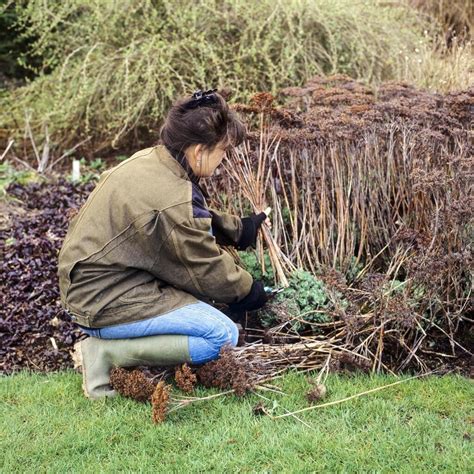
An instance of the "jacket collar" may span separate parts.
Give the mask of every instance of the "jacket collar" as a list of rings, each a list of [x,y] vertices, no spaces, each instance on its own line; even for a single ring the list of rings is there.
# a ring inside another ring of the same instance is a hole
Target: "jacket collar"
[[[192,169],[189,164],[183,151],[179,150],[171,149],[164,146],[164,147],[168,152],[176,161],[182,168],[185,172],[190,181],[199,186],[199,182],[200,178],[194,174]]]

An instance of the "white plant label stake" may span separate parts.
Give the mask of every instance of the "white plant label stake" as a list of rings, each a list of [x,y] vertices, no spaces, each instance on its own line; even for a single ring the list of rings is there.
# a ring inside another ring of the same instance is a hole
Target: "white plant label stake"
[[[72,181],[74,182],[79,181],[81,176],[80,169],[80,161],[75,159],[73,159],[72,166]]]

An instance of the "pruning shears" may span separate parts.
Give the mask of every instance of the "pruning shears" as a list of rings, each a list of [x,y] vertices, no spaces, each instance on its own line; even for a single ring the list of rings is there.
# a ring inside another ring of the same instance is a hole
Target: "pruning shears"
[[[268,297],[273,297],[282,292],[286,288],[280,288],[264,287],[264,290]]]

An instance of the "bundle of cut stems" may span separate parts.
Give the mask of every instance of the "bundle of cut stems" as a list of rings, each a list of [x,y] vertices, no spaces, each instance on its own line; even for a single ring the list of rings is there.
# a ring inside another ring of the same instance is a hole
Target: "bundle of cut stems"
[[[275,135],[270,139],[270,134],[266,133],[264,115],[260,113],[260,139],[256,167],[253,162],[249,142],[244,142],[241,148],[232,150],[232,155],[225,165],[228,175],[234,180],[244,196],[250,203],[254,212],[258,213],[267,208],[266,191],[271,185],[271,167],[266,164],[272,149],[272,160],[275,159],[278,149],[278,139]],[[288,257],[284,254],[273,236],[269,227],[264,223],[258,241],[258,252],[263,271],[265,271],[265,265],[263,254],[262,235],[268,249],[271,264],[273,268],[277,284],[285,287],[289,286],[286,275],[295,268]]]
[[[300,371],[308,371],[320,369],[326,362],[329,356],[331,358],[340,356],[343,354],[348,354],[355,358],[364,362],[366,358],[350,351],[338,340],[334,338],[328,339],[319,338],[315,336],[302,339],[301,342],[284,344],[272,344],[258,343],[250,344],[234,349],[239,360],[246,362],[252,368],[252,372],[256,374],[258,381],[271,379],[290,369]]]

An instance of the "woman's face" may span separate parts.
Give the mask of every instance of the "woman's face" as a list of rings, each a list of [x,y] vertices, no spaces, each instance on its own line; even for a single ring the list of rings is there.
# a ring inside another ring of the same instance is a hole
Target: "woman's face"
[[[185,153],[188,159],[189,164],[196,175],[200,177],[210,177],[222,161],[225,156],[227,149],[224,143],[219,143],[211,150],[205,148],[205,146],[201,144],[193,145],[188,148]]]

